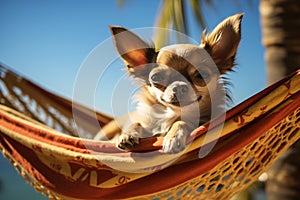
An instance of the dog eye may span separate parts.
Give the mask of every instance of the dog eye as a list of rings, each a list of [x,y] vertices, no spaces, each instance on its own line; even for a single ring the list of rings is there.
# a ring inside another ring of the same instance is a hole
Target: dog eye
[[[208,79],[210,76],[210,74],[206,72],[201,72],[201,75],[203,79]]]
[[[203,79],[204,80],[209,78],[210,76],[210,74],[206,72],[202,71],[200,72],[198,72],[195,76],[196,79]]]
[[[155,83],[159,82],[163,80],[163,76],[159,73],[155,73],[157,74],[153,74],[151,77],[151,80]]]

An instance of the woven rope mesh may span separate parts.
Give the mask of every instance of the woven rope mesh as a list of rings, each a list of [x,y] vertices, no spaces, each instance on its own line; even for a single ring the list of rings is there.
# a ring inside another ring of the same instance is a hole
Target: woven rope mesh
[[[62,97],[53,94],[47,91],[30,81],[20,76],[4,66],[0,65],[0,103],[16,110],[27,116],[48,126],[54,129],[69,135],[76,136],[80,135],[86,138],[92,138],[97,131],[99,127],[96,127],[90,124],[91,120],[84,118],[82,123],[75,124],[72,111],[75,108],[86,113],[92,113],[98,117],[103,123],[107,123],[111,118],[101,113],[95,113],[95,111],[82,106],[67,100]]]
[[[238,192],[244,190],[252,183],[257,180],[259,176],[269,168],[278,156],[300,137],[299,133],[300,131],[300,107],[297,110],[278,123],[263,135],[239,151],[229,157],[223,162],[213,168],[213,169],[206,173],[181,185],[159,193],[145,197],[139,197],[135,199],[201,199],[205,200],[210,199],[227,200]]]

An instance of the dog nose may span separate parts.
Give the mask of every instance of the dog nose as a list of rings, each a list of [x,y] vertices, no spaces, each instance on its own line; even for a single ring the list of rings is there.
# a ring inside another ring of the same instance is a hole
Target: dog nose
[[[173,91],[177,98],[181,98],[182,97],[188,92],[188,88],[187,85],[177,85],[177,86],[173,88]]]

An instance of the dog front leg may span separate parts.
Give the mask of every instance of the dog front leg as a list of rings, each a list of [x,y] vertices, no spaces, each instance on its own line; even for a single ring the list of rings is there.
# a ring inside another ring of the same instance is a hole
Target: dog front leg
[[[190,129],[187,123],[182,121],[178,121],[174,123],[171,128],[168,132],[164,138],[163,143],[163,151],[167,153],[177,153],[185,149],[187,137],[190,132]]]

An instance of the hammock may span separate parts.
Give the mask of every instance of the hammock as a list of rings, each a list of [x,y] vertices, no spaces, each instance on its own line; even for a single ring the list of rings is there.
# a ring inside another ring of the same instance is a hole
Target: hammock
[[[102,141],[94,141],[88,138],[97,132],[98,127],[94,125],[95,120],[101,125],[108,123],[112,118],[102,113],[94,111],[78,104],[74,104],[70,101],[45,90],[6,67],[0,66],[0,85],[1,92],[0,119],[0,148],[3,154],[12,164],[25,180],[29,182],[35,189],[51,199],[194,199],[228,199],[238,192],[246,188],[271,166],[280,154],[300,138],[300,71],[294,73],[262,91],[227,112],[225,123],[217,119],[196,129],[186,150],[181,155],[166,154],[161,151],[162,137],[142,139],[140,144],[130,152],[123,152],[116,148],[113,143]],[[73,117],[76,111],[80,126],[75,123]],[[87,138],[78,137],[79,132],[83,132]],[[215,144],[211,151],[211,144]]]

